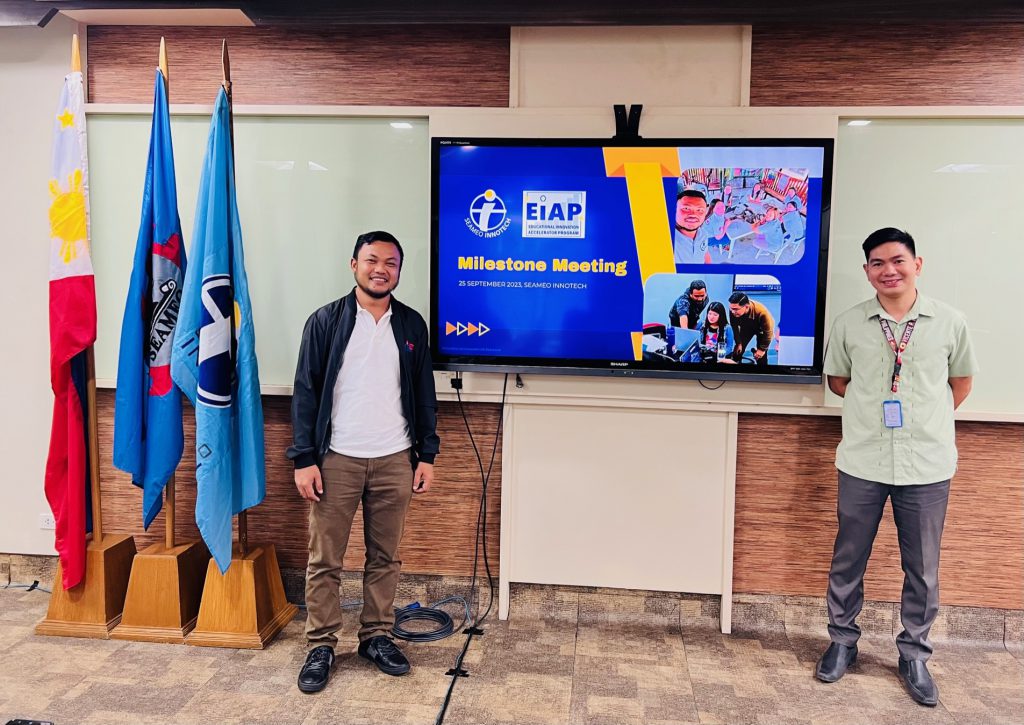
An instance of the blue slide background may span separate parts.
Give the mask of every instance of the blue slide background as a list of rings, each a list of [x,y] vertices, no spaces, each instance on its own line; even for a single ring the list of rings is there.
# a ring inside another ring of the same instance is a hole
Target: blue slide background
[[[609,360],[633,360],[630,332],[639,330],[643,322],[643,294],[625,178],[608,178],[601,147],[486,147],[442,146],[439,151],[439,176],[437,268],[438,326],[433,335],[442,354],[510,358],[555,358]],[[693,276],[717,274],[771,274],[781,281],[787,335],[814,335],[822,181],[814,177],[808,188],[806,250],[799,262],[791,265],[679,265],[678,272]],[[523,191],[586,191],[585,238],[522,238]],[[480,237],[467,226],[472,200],[490,189],[503,199],[511,224],[494,238]],[[492,260],[544,260],[549,266],[545,273],[458,269],[458,258],[478,255]],[[584,262],[602,258],[607,262],[627,262],[626,276],[598,272],[553,272],[551,266],[553,258]],[[573,283],[586,285],[585,289],[470,286],[459,285],[481,281],[520,285],[530,283]],[[491,329],[486,335],[446,334],[445,323],[484,324]],[[676,178],[665,179],[666,204],[674,218]],[[732,167],[723,151],[721,167]],[[771,149],[775,154],[784,154],[786,149]]]

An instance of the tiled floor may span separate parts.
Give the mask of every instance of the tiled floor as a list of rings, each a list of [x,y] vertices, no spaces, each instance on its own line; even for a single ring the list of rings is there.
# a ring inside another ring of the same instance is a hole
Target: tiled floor
[[[464,664],[471,675],[457,682],[444,722],[453,725],[498,723],[1017,723],[1024,721],[1024,613],[944,608],[934,630],[937,650],[930,667],[940,687],[940,706],[929,709],[914,704],[898,684],[893,633],[899,630],[898,606],[870,603],[861,619],[865,629],[858,665],[840,682],[826,686],[813,678],[813,665],[826,643],[823,601],[816,599],[739,596],[734,605],[734,634],[719,634],[717,598],[680,595],[520,586],[514,588],[509,622],[488,619],[485,636],[473,640]],[[5,589],[0,592],[0,723],[15,717],[53,720],[56,724],[288,723],[435,723],[451,679],[445,675],[466,640],[461,634],[435,644],[404,645],[414,664],[413,674],[398,679],[382,675],[355,655],[356,611],[346,609],[344,642],[332,680],[324,692],[310,696],[298,692],[294,681],[304,656],[301,620],[293,621],[265,651],[246,651],[35,636],[32,626],[45,614],[46,594]],[[451,582],[403,582],[398,601],[439,599],[456,585]]]

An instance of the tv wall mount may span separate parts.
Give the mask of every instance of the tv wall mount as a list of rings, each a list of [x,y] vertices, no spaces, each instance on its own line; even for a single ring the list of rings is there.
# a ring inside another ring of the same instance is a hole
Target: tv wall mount
[[[627,116],[627,110],[625,104],[617,104],[613,106],[616,124],[616,132],[613,138],[616,141],[623,141],[638,140],[642,138],[639,133],[640,118],[643,106],[642,104],[630,104]]]

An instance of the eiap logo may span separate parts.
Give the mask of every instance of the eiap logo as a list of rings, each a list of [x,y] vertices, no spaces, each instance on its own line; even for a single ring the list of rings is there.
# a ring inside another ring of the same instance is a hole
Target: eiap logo
[[[501,197],[497,195],[493,189],[488,189],[473,199],[470,205],[469,216],[465,220],[466,227],[478,237],[491,238],[498,236],[510,226],[512,220],[508,217],[507,208]]]

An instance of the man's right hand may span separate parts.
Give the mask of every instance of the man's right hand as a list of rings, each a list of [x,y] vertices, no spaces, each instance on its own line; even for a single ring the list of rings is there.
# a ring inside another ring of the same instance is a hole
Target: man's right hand
[[[301,497],[310,501],[317,502],[321,501],[318,495],[323,495],[323,487],[321,473],[317,465],[313,465],[307,467],[296,469],[294,475],[295,484]]]

